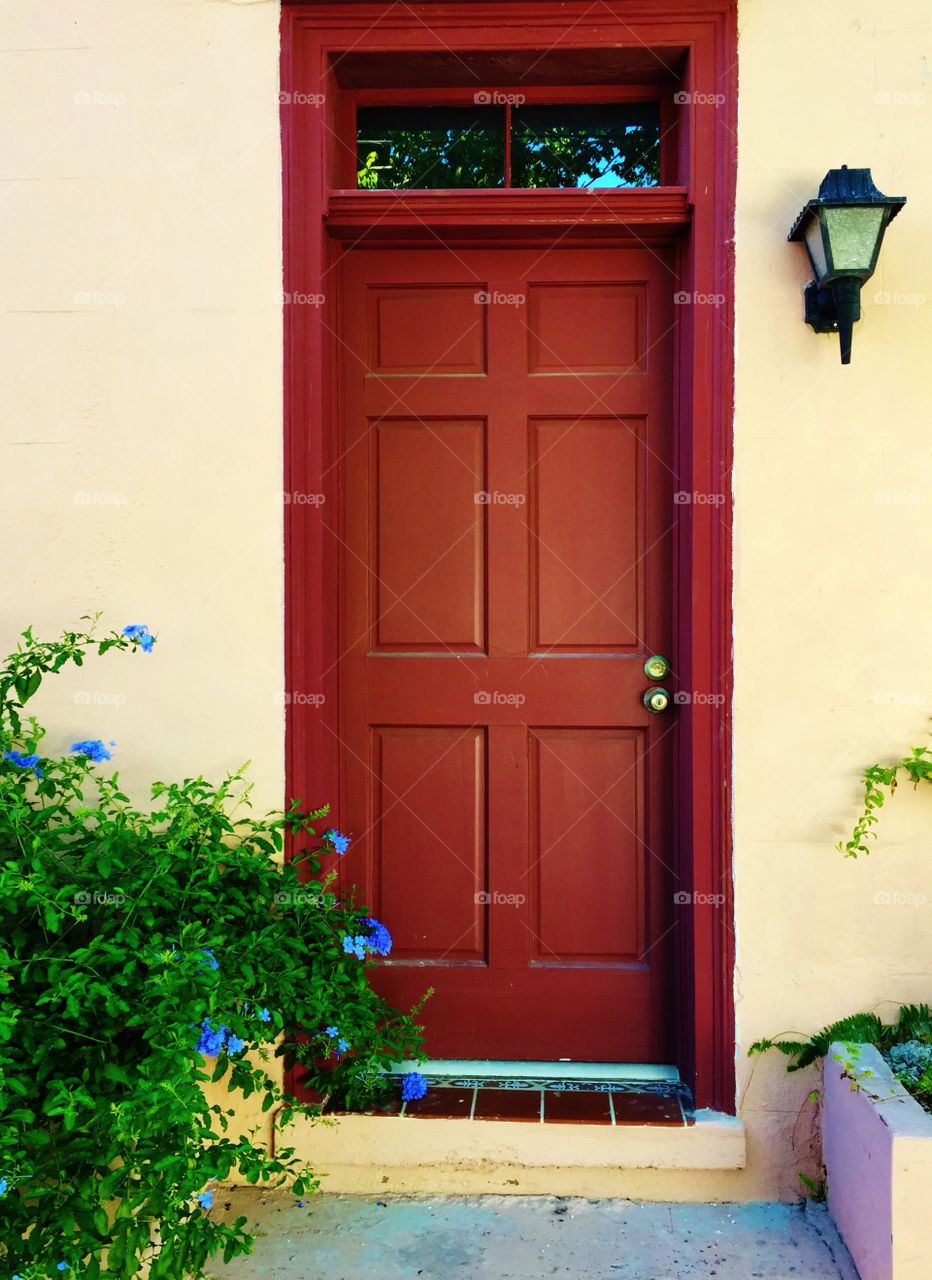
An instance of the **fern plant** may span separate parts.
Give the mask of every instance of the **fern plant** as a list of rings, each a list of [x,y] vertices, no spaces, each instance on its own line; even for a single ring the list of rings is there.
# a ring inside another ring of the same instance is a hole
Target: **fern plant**
[[[876,1014],[861,1012],[834,1022],[806,1040],[764,1039],[753,1044],[749,1050],[749,1057],[775,1048],[793,1060],[786,1069],[791,1072],[803,1069],[826,1055],[835,1041],[872,1044],[883,1051],[893,1045],[913,1040],[932,1041],[932,1014],[927,1004],[901,1006],[895,1023],[884,1023]]]

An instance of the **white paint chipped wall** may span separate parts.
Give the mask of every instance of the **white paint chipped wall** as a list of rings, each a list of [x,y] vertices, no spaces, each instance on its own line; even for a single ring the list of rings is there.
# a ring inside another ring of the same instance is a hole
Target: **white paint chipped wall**
[[[626,1195],[792,1195],[811,1122],[810,1079],[786,1078],[778,1061],[744,1059],[744,1047],[763,1034],[808,1030],[852,1010],[931,996],[932,797],[903,790],[883,819],[882,842],[870,861],[847,865],[832,848],[855,814],[861,765],[923,740],[932,707],[930,365],[932,346],[932,11],[924,0],[743,0],[741,11],[737,250],[735,804],[740,1092],[749,1145],[748,1171],[626,1182]],[[153,658],[109,656],[43,690],[41,706],[60,746],[83,736],[115,737],[122,776],[137,787],[156,774],[219,773],[251,756],[260,802],[274,805],[283,793],[280,220],[278,4],[199,0],[99,0],[54,6],[11,0],[0,10],[1,104],[8,126],[0,152],[3,404],[4,642],[30,620],[45,635],[98,608],[115,624],[144,621],[161,633]],[[876,277],[867,285],[850,368],[839,367],[835,339],[815,336],[801,323],[802,249],[784,242],[789,224],[828,168],[842,164],[870,166],[881,189],[910,201],[889,232]]]

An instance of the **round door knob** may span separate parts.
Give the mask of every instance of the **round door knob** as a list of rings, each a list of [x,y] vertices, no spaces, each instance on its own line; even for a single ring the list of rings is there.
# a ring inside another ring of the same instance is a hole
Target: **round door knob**
[[[668,660],[662,655],[657,654],[650,657],[645,661],[643,669],[647,677],[652,680],[663,680],[669,673],[671,668]]]
[[[658,687],[644,691],[642,700],[647,710],[655,714],[659,714],[667,710],[671,703],[671,695],[666,689]]]

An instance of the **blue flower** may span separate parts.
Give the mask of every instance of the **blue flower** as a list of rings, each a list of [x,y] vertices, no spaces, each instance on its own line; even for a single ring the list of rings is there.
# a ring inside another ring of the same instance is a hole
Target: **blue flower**
[[[382,956],[387,956],[392,948],[392,940],[389,932],[383,924],[374,918],[364,918],[362,922],[370,928],[370,936],[367,942],[368,949]]]
[[[203,955],[207,957],[207,965],[206,967],[212,970],[218,970],[220,966],[213,950],[208,948],[202,948]]]
[[[428,1090],[427,1082],[421,1073],[415,1071],[403,1074],[401,1078],[402,1090],[402,1100],[407,1101],[413,1101],[424,1097]]]
[[[8,1187],[8,1179],[4,1177],[0,1179],[0,1197],[2,1197],[6,1194]]]
[[[266,1008],[262,1008],[258,1010],[258,1017],[262,1022],[267,1023],[271,1021],[271,1016],[270,1011]]]
[[[60,1261],[57,1265],[56,1269],[60,1272],[62,1272],[68,1269],[68,1263],[64,1261]]]
[[[201,1034],[196,1046],[196,1051],[205,1056],[216,1057],[223,1049],[230,1030],[222,1024],[215,1030],[210,1021],[205,1019],[200,1026]]]
[[[147,625],[143,624],[131,624],[123,628],[122,634],[127,638],[131,640],[138,640],[139,645],[143,652],[148,653],[152,651],[155,641],[155,637],[151,634]]]
[[[238,1053],[246,1047],[246,1042],[231,1032],[227,1038],[226,1049],[228,1054]]]
[[[4,759],[9,761],[19,768],[32,770],[37,778],[41,779],[45,776],[39,765],[39,756],[35,754],[26,755],[17,751],[8,751],[4,753]]]
[[[70,749],[72,753],[86,756],[95,763],[112,760],[112,754],[101,740],[84,740],[73,744]],[[112,741],[111,746],[116,745]]]
[[[369,939],[363,935],[344,935],[343,940],[343,949],[346,954],[353,954],[360,960],[365,959],[366,949]]]
[[[325,1027],[324,1034],[331,1038],[336,1038],[339,1034],[336,1026],[332,1025]]]
[[[323,838],[331,844],[338,854],[343,855],[348,849],[350,842],[350,837],[341,833],[335,829],[330,829],[324,833]]]
[[[345,1053],[349,1046],[347,1041],[342,1036],[338,1040],[337,1047],[338,1053]]]
[[[211,1210],[213,1203],[213,1191],[204,1191],[197,1196],[199,1206],[206,1210]]]

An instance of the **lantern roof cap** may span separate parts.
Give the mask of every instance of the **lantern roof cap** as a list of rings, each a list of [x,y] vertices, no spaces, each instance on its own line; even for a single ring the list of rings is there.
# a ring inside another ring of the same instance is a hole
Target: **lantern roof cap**
[[[869,168],[850,168],[846,166],[829,170],[820,185],[818,196],[808,202],[796,219],[788,235],[790,242],[804,239],[804,226],[810,216],[821,207],[863,206],[882,205],[890,208],[889,221],[895,216],[906,202],[906,197],[896,196],[886,196],[874,185]]]

